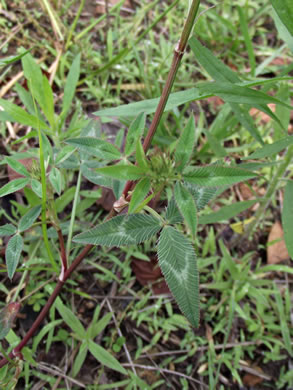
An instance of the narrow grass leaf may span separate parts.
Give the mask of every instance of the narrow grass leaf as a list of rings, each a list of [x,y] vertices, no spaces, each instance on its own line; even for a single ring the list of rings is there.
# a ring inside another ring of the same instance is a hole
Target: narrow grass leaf
[[[65,85],[61,116],[65,117],[72,104],[72,103],[80,73],[80,59],[81,55],[79,53],[75,58],[70,68]]]
[[[293,4],[291,0],[270,0],[270,1],[272,5],[279,17],[290,33],[293,37]]]
[[[250,35],[246,15],[245,17],[244,10],[239,6],[237,6],[238,13],[239,17],[240,27],[245,44],[249,60],[249,64],[251,69],[251,75],[255,75],[256,62],[254,53],[252,41]]]
[[[20,178],[11,181],[0,188],[0,197],[2,197],[15,192],[23,188],[28,184],[29,180],[28,178]]]
[[[86,335],[86,332],[83,326],[77,316],[65,305],[59,300],[56,303],[57,309],[60,315],[66,324],[78,335],[80,339],[84,339]]]
[[[13,121],[21,124],[25,126],[30,126],[36,129],[40,128],[44,129],[48,129],[48,125],[40,119],[33,115],[29,114],[24,110],[16,105],[7,100],[1,99],[0,100],[0,105],[10,117],[11,117]]]
[[[145,170],[143,170],[139,167],[134,165],[111,165],[113,166],[108,166],[101,168],[97,168],[96,171],[97,172],[103,175],[119,180],[135,180],[139,179],[143,176],[145,175]]]
[[[131,197],[131,200],[129,206],[128,212],[129,214],[135,212],[135,211],[140,204],[145,198],[150,190],[151,186],[151,181],[147,178],[143,178],[143,179],[139,181],[136,185]]]
[[[24,75],[28,82],[29,90],[31,91],[32,95],[45,113],[46,109],[46,101],[43,88],[43,75],[40,66],[36,62],[30,53],[22,58],[22,64]]]
[[[194,238],[197,228],[197,209],[193,197],[189,191],[179,182],[177,182],[174,188],[174,197],[179,210],[183,217],[186,224],[189,228]]]
[[[73,377],[77,376],[86,358],[88,351],[88,346],[87,342],[82,342],[79,348],[78,353],[75,358],[74,361],[72,372]]]
[[[175,160],[178,165],[178,168],[181,172],[185,166],[190,159],[191,157],[194,146],[195,140],[195,123],[193,115],[191,115],[189,119],[178,140],[178,142],[175,149]]]
[[[288,253],[290,254],[291,259],[293,259],[293,182],[291,179],[287,184],[285,188],[284,199],[282,214],[282,223],[284,231],[284,237],[287,249],[288,249]]]
[[[87,154],[95,156],[105,160],[116,160],[121,158],[121,155],[118,149],[113,145],[106,141],[97,138],[91,137],[81,137],[77,138],[67,139],[66,143],[76,147],[79,151],[87,153]]]
[[[5,160],[10,167],[16,172],[23,176],[28,177],[30,177],[30,175],[25,166],[21,163],[15,159],[10,157],[6,157]]]
[[[159,264],[167,283],[178,304],[180,309],[194,327],[198,327],[199,321],[199,285],[198,274],[195,251],[189,240],[180,232],[170,226],[166,226],[162,231],[160,235],[158,247],[158,256]]]
[[[57,193],[59,195],[61,194],[62,186],[62,177],[61,173],[59,169],[55,167],[53,167],[50,172],[49,177],[50,182]]]
[[[194,168],[190,168],[183,173],[182,179],[188,183],[196,184],[202,186],[207,186],[211,187],[231,185],[257,176],[255,173],[250,171],[239,168],[232,167],[228,167],[213,165],[207,166]]]
[[[290,330],[289,331],[287,316],[286,317],[284,306],[279,288],[275,285],[275,297],[279,314],[279,316],[281,331],[283,337],[284,345],[291,357],[293,356],[293,352],[291,343],[291,339]]]
[[[202,224],[208,224],[217,223],[222,221],[226,221],[236,216],[249,208],[259,201],[260,200],[255,199],[251,200],[239,202],[226,206],[223,207],[217,211],[209,214],[200,216],[199,219],[199,223]]]
[[[131,124],[128,130],[126,138],[124,154],[127,156],[131,154],[135,149],[137,142],[140,138],[142,136],[145,125],[146,116],[143,112],[138,114],[138,115]]]
[[[100,224],[96,227],[78,235],[73,238],[73,241],[83,244],[104,245],[109,247],[116,246],[121,247],[119,246],[137,244],[150,238],[156,234],[161,228],[161,222],[153,216],[141,214],[136,214],[132,215],[123,215],[115,217],[110,220]]]
[[[10,236],[16,233],[17,229],[14,225],[10,224],[6,224],[1,226],[0,227],[0,237],[6,236]]]
[[[53,127],[55,122],[54,117],[54,98],[52,89],[50,84],[49,81],[45,75],[43,75],[43,80],[42,78],[43,84],[43,89],[42,87],[43,93],[43,98],[44,104],[42,107],[43,112],[51,126]]]
[[[224,100],[231,103],[248,104],[253,106],[256,105],[266,104],[273,103],[282,105],[291,109],[291,106],[284,102],[272,96],[266,94],[260,91],[249,88],[244,86],[232,84],[231,83],[214,81],[212,82],[202,83],[198,85],[198,89],[204,94],[210,94],[215,95],[220,97]]]
[[[90,340],[88,345],[89,349],[92,354],[101,364],[106,366],[114,370],[126,375],[127,371],[121,365],[116,358],[113,357],[109,352],[99,345],[94,342],[94,341]]]
[[[41,212],[41,205],[39,205],[34,207],[30,210],[20,219],[18,227],[19,232],[22,232],[30,228],[39,216]]]
[[[262,158],[271,157],[289,146],[293,144],[293,136],[289,136],[275,142],[271,144],[268,144],[261,148],[257,150],[247,157],[243,158],[242,159],[242,160],[253,159],[258,159]]]
[[[8,276],[11,280],[13,277],[19,261],[23,247],[23,241],[22,237],[18,234],[12,236],[9,241],[6,247],[5,256],[6,263]]]
[[[26,55],[31,49],[29,49],[20,54],[15,56],[11,56],[3,58],[0,61],[0,67],[11,64],[12,63],[17,61]]]

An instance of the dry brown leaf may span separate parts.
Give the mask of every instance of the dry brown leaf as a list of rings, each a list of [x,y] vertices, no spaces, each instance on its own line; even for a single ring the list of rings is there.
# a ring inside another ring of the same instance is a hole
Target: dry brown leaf
[[[280,222],[275,222],[271,229],[268,239],[268,244],[273,241],[278,240],[280,240],[273,244],[268,246],[267,251],[267,263],[270,264],[276,264],[281,262],[284,260],[288,259],[290,257],[287,250],[284,239],[284,234],[283,229]]]
[[[241,194],[243,200],[250,200],[254,198],[253,192],[251,190],[247,184],[243,183],[239,183],[238,187]]]
[[[245,374],[242,380],[243,380],[243,384],[246,386],[254,386],[258,384],[262,383],[263,379],[263,378],[260,377],[249,373],[246,374]]]

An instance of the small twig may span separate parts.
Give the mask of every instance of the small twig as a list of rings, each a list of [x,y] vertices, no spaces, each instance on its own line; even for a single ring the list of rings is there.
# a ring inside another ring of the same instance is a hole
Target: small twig
[[[187,375],[180,373],[176,371],[168,370],[170,369],[161,368],[160,370],[165,373],[182,377],[196,383],[201,385],[208,389],[209,387],[201,382],[201,381],[195,379]],[[135,364],[134,365],[135,367],[140,368],[146,370],[155,371],[159,370],[156,367],[143,365]],[[122,366],[127,367],[128,367],[131,365],[127,363],[122,363]]]
[[[63,373],[58,367],[54,366],[54,369],[46,365],[48,364],[44,363],[40,362],[42,363],[38,363],[38,368],[51,374],[57,376],[61,377],[82,388],[86,388],[86,386],[81,382]]]

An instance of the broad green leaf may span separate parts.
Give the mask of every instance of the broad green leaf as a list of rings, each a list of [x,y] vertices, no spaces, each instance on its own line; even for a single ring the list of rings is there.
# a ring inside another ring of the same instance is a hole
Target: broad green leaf
[[[271,3],[273,7],[277,13],[279,17],[290,33],[293,37],[293,5],[292,0],[270,0]]]
[[[111,165],[113,166],[108,166],[101,168],[97,168],[96,170],[98,174],[100,174],[119,180],[136,180],[141,178],[145,174],[145,170],[142,170],[142,168],[134,165]]]
[[[3,58],[0,61],[0,67],[11,64],[12,63],[17,61],[26,55],[31,49],[29,49],[20,54],[15,56],[11,56]]]
[[[79,151],[87,153],[87,154],[95,156],[105,160],[116,160],[121,158],[121,155],[119,151],[115,146],[111,144],[106,141],[96,138],[92,137],[81,137],[77,138],[67,139],[65,142],[78,148]]]
[[[256,203],[260,201],[256,199],[253,200],[251,200],[239,202],[226,206],[222,207],[222,208],[215,212],[209,213],[211,214],[201,215],[199,218],[199,223],[202,224],[206,224],[215,223],[227,220],[236,216],[240,213],[244,211]]]
[[[144,113],[143,112],[138,114],[138,115],[131,124],[128,130],[126,138],[124,154],[127,156],[131,154],[135,149],[135,148],[137,142],[140,138],[142,136],[145,125],[145,122],[146,118]]]
[[[40,128],[39,127],[44,129],[48,129],[48,125],[40,119],[33,115],[29,114],[24,110],[16,105],[7,100],[1,99],[0,100],[0,105],[5,111],[12,119],[13,121],[21,124],[26,126],[30,126],[36,129]]]
[[[165,219],[171,224],[181,223],[183,220],[182,216],[179,211],[175,201],[173,197],[168,203],[168,206],[167,206]]]
[[[148,194],[150,190],[151,186],[150,180],[148,178],[144,178],[137,183],[132,194],[131,199],[129,206],[128,212],[129,214],[135,212],[135,211],[140,204],[145,198]]]
[[[94,342],[94,341],[90,340],[88,345],[89,349],[92,354],[101,364],[106,366],[114,370],[126,375],[127,371],[121,365],[116,358],[113,357],[109,352],[99,345]]]
[[[199,307],[199,283],[195,251],[189,240],[180,232],[170,226],[165,226],[160,235],[158,247],[158,255],[159,265],[168,285],[178,304],[180,309],[194,327],[198,327],[200,310]]]
[[[138,165],[141,169],[145,169],[147,170],[149,169],[148,164],[148,162],[146,158],[145,153],[143,149],[143,147],[139,139],[136,144],[136,161]]]
[[[197,210],[196,205],[192,196],[190,192],[179,182],[177,182],[174,189],[174,197],[178,207],[185,221],[191,232],[194,238],[197,228]]]
[[[10,238],[10,239],[6,247],[5,256],[6,263],[8,276],[11,280],[12,279],[18,264],[21,254],[23,246],[23,241],[21,236],[17,234]]]
[[[40,198],[42,198],[42,186],[41,182],[35,179],[32,179],[31,182],[31,187],[33,192]]]
[[[195,124],[193,115],[191,115],[189,119],[187,124],[183,130],[178,140],[175,151],[175,160],[178,165],[178,169],[181,171],[185,166],[190,159],[191,157],[195,141]]]
[[[5,160],[7,163],[13,170],[21,175],[26,176],[24,177],[29,177],[30,175],[25,166],[20,162],[15,159],[14,159],[10,157],[6,157]]]
[[[49,177],[50,182],[57,193],[59,195],[60,195],[62,188],[62,178],[60,170],[55,167],[53,167],[50,172]]]
[[[192,168],[191,167],[187,169],[183,173],[183,180],[189,183],[196,184],[202,186],[207,186],[211,187],[231,185],[257,176],[255,173],[250,171],[239,168],[214,165]]]
[[[86,358],[88,351],[88,346],[86,342],[82,342],[79,348],[78,354],[76,356],[74,360],[73,369],[72,373],[73,377],[77,376]]]
[[[224,100],[231,103],[247,104],[252,105],[259,105],[272,103],[279,104],[292,109],[290,105],[278,99],[264,93],[260,91],[249,88],[244,86],[232,84],[227,82],[221,82],[216,81],[212,82],[202,83],[198,85],[198,89],[204,94],[208,94],[215,95],[220,97]]]
[[[34,207],[30,210],[20,219],[18,227],[20,233],[28,229],[32,226],[35,221],[39,216],[41,212],[41,205],[39,205]]]
[[[114,246],[119,246],[137,244],[150,238],[156,234],[161,228],[161,222],[152,216],[141,214],[135,214],[133,215],[123,215],[117,216],[108,221],[102,223],[96,227],[78,235],[73,238],[73,241],[82,244],[103,245],[111,247]]]
[[[0,227],[0,237],[6,236],[10,236],[16,233],[17,229],[14,225],[10,224],[6,224],[1,226]]]
[[[61,116],[65,117],[67,113],[71,106],[78,80],[79,80],[80,70],[80,54],[78,54],[75,58],[73,62],[69,71],[65,85],[64,91],[64,95],[62,105],[62,109]]]
[[[23,188],[28,184],[29,180],[28,178],[20,178],[11,181],[2,187],[0,189],[0,197],[2,197],[15,192]]]
[[[78,317],[65,305],[60,301],[56,301],[56,303],[57,309],[60,315],[63,319],[65,323],[69,326],[72,331],[78,335],[81,340],[85,339],[86,333],[86,332]]]
[[[293,144],[293,136],[289,136],[275,142],[271,144],[268,144],[261,148],[257,150],[247,157],[243,158],[242,159],[242,160],[253,159],[258,159],[267,157],[271,157],[289,146]]]
[[[291,179],[287,184],[285,188],[284,199],[284,201],[282,213],[282,223],[284,231],[284,237],[287,248],[291,258],[293,259],[293,182]]]

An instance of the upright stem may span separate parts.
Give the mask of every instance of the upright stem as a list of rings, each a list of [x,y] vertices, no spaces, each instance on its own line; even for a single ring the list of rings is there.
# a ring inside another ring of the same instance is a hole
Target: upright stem
[[[193,25],[199,5],[200,0],[193,0],[182,34],[179,43],[175,49],[174,56],[169,74],[157,109],[143,146],[145,151],[149,148],[153,136],[157,128],[167,102],[179,66],[185,50],[190,33],[192,29]],[[46,316],[61,290],[66,281],[93,247],[91,244],[85,246],[81,253],[77,256],[69,268],[64,273],[62,280],[59,279],[57,284],[53,292],[34,323],[28,332],[17,346],[8,356],[9,360],[20,354],[23,347],[27,345],[28,341],[31,339]],[[59,236],[61,247],[62,257],[64,261],[63,264],[66,264],[65,251],[62,234],[59,231]],[[0,362],[0,368],[4,366],[8,363],[8,359],[4,358]],[[112,209],[107,219],[109,219],[116,214]],[[39,131],[40,145],[40,150],[42,150],[41,139],[41,135]],[[40,161],[44,163],[44,157],[40,155]],[[44,179],[44,164],[43,167],[43,174],[42,178]],[[47,184],[42,180],[43,187]],[[45,193],[46,188],[43,188],[43,195]],[[43,197],[43,205],[45,205],[45,199]]]
[[[244,237],[249,238],[252,234],[255,228],[260,222],[264,216],[265,212],[271,201],[271,199],[277,188],[278,184],[280,180],[283,176],[287,169],[293,157],[293,146],[290,146],[285,157],[283,161],[279,166],[274,176],[267,189],[264,202],[260,205],[255,215],[253,222],[249,224],[248,228],[244,236]]]
[[[178,69],[185,51],[190,34],[192,30],[199,6],[201,0],[193,0],[192,4],[191,6],[179,41],[175,48],[172,62],[170,70],[164,87],[156,110],[152,121],[145,139],[143,145],[144,152],[146,153],[151,143],[153,137],[157,129],[159,124],[165,108],[175,80]],[[128,181],[125,186],[123,191],[123,195],[127,198],[128,192],[132,189],[133,185],[133,181]]]

